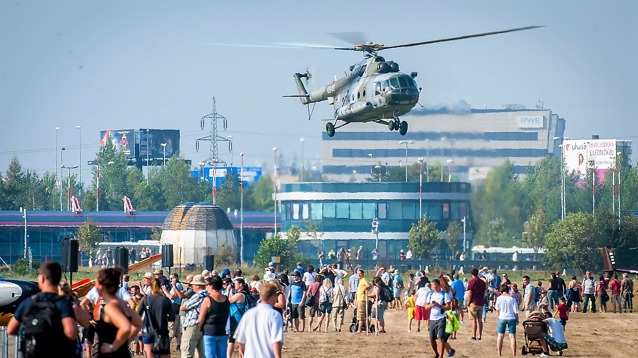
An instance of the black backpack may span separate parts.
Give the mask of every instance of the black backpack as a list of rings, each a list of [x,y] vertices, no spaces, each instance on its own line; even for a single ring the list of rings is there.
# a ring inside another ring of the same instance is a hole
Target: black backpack
[[[64,334],[61,313],[56,303],[61,297],[57,295],[53,297],[47,297],[42,294],[32,296],[33,303],[27,308],[22,318],[22,327],[23,333],[22,348],[23,358],[42,357],[51,356],[51,352],[57,352],[62,356],[71,356],[70,347],[70,342]]]
[[[380,285],[379,287],[380,291],[380,297],[379,297],[381,301],[390,302],[392,302],[394,299],[392,291],[390,290],[388,286],[384,285]]]

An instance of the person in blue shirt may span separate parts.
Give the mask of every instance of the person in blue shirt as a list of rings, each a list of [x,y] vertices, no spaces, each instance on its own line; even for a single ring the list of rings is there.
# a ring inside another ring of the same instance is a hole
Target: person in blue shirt
[[[295,332],[303,332],[305,329],[305,302],[307,287],[304,282],[300,278],[300,274],[296,269],[293,273],[293,281],[290,286],[288,301],[291,307],[291,317],[293,320]],[[301,330],[299,327],[299,320],[301,320]]]
[[[463,315],[463,311],[465,307],[464,304],[465,286],[463,282],[459,278],[459,276],[456,272],[453,276],[453,280],[451,284],[451,288],[453,289],[455,297],[458,303],[459,307],[458,311],[459,317],[459,321],[462,322],[464,321]]]

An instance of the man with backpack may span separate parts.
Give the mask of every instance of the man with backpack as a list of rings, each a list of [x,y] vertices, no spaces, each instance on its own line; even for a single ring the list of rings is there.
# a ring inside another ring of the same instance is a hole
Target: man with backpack
[[[75,317],[73,303],[68,299],[58,295],[58,286],[61,280],[62,268],[58,263],[49,261],[40,266],[37,280],[41,292],[24,300],[16,310],[7,327],[7,334],[17,335],[22,326],[24,337],[21,349],[25,358],[58,356],[69,357],[75,356],[75,347],[73,343],[78,337],[77,323]]]

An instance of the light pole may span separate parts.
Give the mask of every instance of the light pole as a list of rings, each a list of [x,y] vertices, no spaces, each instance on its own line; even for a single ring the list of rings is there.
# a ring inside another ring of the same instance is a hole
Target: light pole
[[[63,154],[66,148],[62,147],[60,151],[60,176],[59,189],[59,193],[60,211],[64,210],[63,209],[62,185],[63,165],[64,165],[63,160]]]
[[[566,199],[565,190],[565,172],[564,149],[564,141],[570,139],[567,137],[553,137],[554,141],[558,140],[562,141],[558,148],[561,148],[561,167],[560,165],[561,173],[561,191],[560,195],[561,203],[561,220],[566,216]]]
[[[592,215],[595,215],[595,189],[596,181],[595,179],[596,175],[595,168],[595,164],[594,160],[590,160],[588,164],[589,164],[589,167],[592,174]]]
[[[381,178],[382,176],[381,171],[382,167],[381,166],[377,164],[376,166],[375,164],[375,169],[377,169],[379,174],[378,175],[378,181],[381,182]]]
[[[73,167],[61,165],[61,168],[64,169],[68,169],[68,177],[67,196],[68,203],[67,210],[70,211],[71,209],[71,200],[70,202],[71,194],[71,187],[70,183],[71,175],[70,176],[71,169],[75,169],[78,168],[78,165],[71,166]]]
[[[447,161],[448,167],[448,182],[451,182],[451,164],[453,161],[452,159],[448,159]]]
[[[233,137],[232,135],[228,135],[227,137],[229,141],[229,151],[231,155],[230,167],[233,168],[234,156],[233,155]]]
[[[199,174],[199,182],[201,182],[204,178],[204,173],[203,169],[206,163],[204,162],[199,162],[199,169],[200,167]]]
[[[621,221],[621,179],[622,159],[622,152],[616,152],[616,163],[618,163],[618,158],[620,155],[620,164],[616,165],[618,172],[618,183],[617,187],[618,193],[618,222],[620,227]]]
[[[146,179],[147,183],[147,187],[149,184],[149,155],[150,147],[149,149],[150,141],[150,136],[149,134],[150,130],[148,129],[146,129],[146,157],[147,177]]]
[[[56,162],[55,166],[56,170],[56,187],[57,187],[60,192],[61,190],[61,175],[59,171],[58,152],[58,142],[59,132],[61,128],[60,127],[56,127],[56,148],[55,150]],[[62,205],[60,200],[60,206]],[[62,210],[62,207],[60,207],[60,210]]]
[[[423,158],[419,158],[418,161],[420,165],[419,168],[419,216],[419,220],[423,219],[422,218],[422,193],[423,173]]]
[[[440,166],[440,182],[443,182],[443,153],[444,147],[443,149],[443,144],[441,144],[440,151],[440,161],[439,159]],[[442,142],[448,139],[445,137],[441,137],[441,142]]]
[[[305,142],[304,138],[300,138],[301,148],[301,165],[300,182],[303,182],[304,180],[304,140]]]
[[[82,191],[83,186],[82,177],[82,135],[81,126],[76,124],[75,129],[78,129],[79,133],[79,176],[80,190],[80,194]]]
[[[243,229],[243,206],[244,184],[244,179],[243,175],[244,165],[244,153],[240,153],[240,159],[241,164],[240,171],[240,265],[243,265],[244,261],[244,250]]]
[[[165,166],[166,156],[166,149],[167,143],[161,143],[161,145],[163,148],[163,166]]]
[[[464,253],[467,249],[466,240],[466,216],[464,216],[462,220],[461,220],[463,224],[463,251]]]
[[[97,164],[96,183],[96,211],[99,212],[100,191],[100,166],[101,165]],[[110,161],[106,164],[109,165],[114,164],[114,162],[112,161]]]
[[[372,222],[372,233],[376,235],[375,242],[375,249],[377,250],[377,254],[378,256],[379,246],[379,223],[378,218],[375,218]]]
[[[277,233],[277,148],[273,146],[274,164],[273,189],[274,201],[274,233],[273,237],[276,237]]]
[[[400,141],[399,144],[401,145],[405,144],[405,161],[406,165],[405,172],[405,178],[406,184],[408,181],[408,164],[407,166],[408,160],[408,148],[409,144],[413,144],[414,142],[414,140],[410,140],[408,141]]]
[[[27,259],[27,254],[28,248],[27,250],[28,245],[27,243],[28,239],[27,224],[27,209],[25,208],[20,207],[20,211],[24,220],[24,249],[23,258]]]

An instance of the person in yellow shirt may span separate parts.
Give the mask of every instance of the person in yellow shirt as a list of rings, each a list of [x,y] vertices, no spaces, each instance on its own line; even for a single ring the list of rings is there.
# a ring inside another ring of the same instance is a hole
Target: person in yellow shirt
[[[406,308],[408,313],[408,319],[409,319],[407,332],[410,333],[411,331],[411,327],[415,314],[415,296],[416,290],[412,289],[409,293],[410,293],[410,296],[406,298],[406,301],[404,305],[404,308]]]
[[[362,333],[363,329],[366,318],[367,308],[367,292],[371,289],[372,285],[365,279],[364,272],[361,268],[357,270],[357,275],[359,279],[359,284],[357,290],[357,311],[358,329],[357,333]]]

